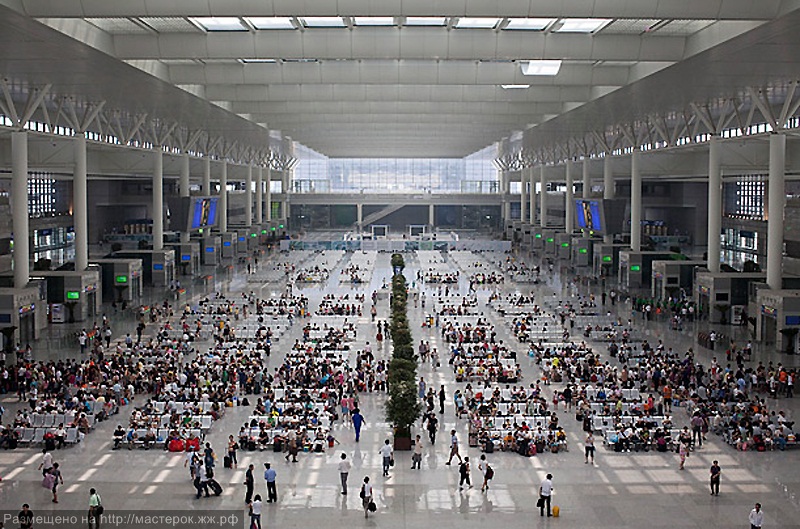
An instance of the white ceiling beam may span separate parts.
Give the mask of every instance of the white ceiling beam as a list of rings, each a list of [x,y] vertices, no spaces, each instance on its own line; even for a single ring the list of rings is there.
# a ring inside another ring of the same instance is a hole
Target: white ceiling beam
[[[737,1],[708,0],[701,2],[694,0],[639,0],[632,2],[625,0],[606,0],[602,2],[576,2],[572,0],[541,0],[465,2],[461,0],[379,0],[341,0],[334,2],[287,0],[232,0],[201,2],[194,0],[173,0],[169,2],[154,0],[141,0],[121,2],[98,0],[1,0],[5,4],[20,10],[31,16],[88,17],[153,16],[157,17],[212,16],[409,16],[451,16],[573,18],[617,18],[621,12],[630,18],[705,19],[745,19],[764,20],[776,17],[784,8],[782,0]]]
[[[178,64],[169,66],[169,78],[172,83],[180,85],[209,84],[228,84],[245,85],[318,83],[323,84],[381,84],[402,85],[406,84],[467,85],[528,84],[534,86],[548,86],[624,85],[630,81],[630,66],[593,65],[588,63],[565,63],[556,77],[522,75],[520,63],[465,61],[361,60],[357,61],[324,61],[316,63],[254,63],[244,64],[232,61],[227,64]],[[673,63],[658,63],[668,65]]]
[[[561,33],[548,34],[514,31],[503,32],[458,30],[448,31],[443,28],[368,28],[344,29],[316,29],[303,32],[211,32],[204,34],[114,35],[115,57],[125,60],[154,59],[170,60],[185,59],[221,59],[262,58],[303,59],[358,59],[443,60],[460,59],[483,60],[514,60],[541,59],[603,61],[676,61],[684,58],[686,38],[679,36],[600,35]]]
[[[275,85],[223,85],[217,84],[204,87],[207,99],[237,102],[335,102],[356,101],[360,102],[381,101],[409,102],[422,101],[462,102],[466,103],[479,102],[533,102],[540,103],[586,101],[591,98],[591,88],[587,86],[560,87],[556,86],[542,86],[535,89],[526,89],[506,90],[497,85],[464,86],[440,85],[364,85],[293,84]]]
[[[378,119],[382,119],[381,114],[423,114],[434,113],[434,117],[447,114],[473,116],[481,120],[490,120],[496,116],[508,115],[517,116],[560,112],[564,106],[560,102],[546,103],[478,102],[470,104],[447,102],[423,102],[419,101],[397,102],[392,101],[372,102],[336,102],[325,101],[321,102],[236,102],[231,104],[231,111],[238,114],[246,113],[254,116],[285,114],[295,116],[339,113],[345,115],[373,115]]]

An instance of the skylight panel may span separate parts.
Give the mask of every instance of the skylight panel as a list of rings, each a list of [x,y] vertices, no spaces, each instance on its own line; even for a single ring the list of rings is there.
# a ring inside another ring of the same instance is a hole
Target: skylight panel
[[[499,23],[500,19],[495,18],[469,17],[459,18],[459,19],[455,26],[458,29],[492,29]]]
[[[295,29],[295,28],[290,17],[249,17],[245,19],[257,30],[262,30]]]
[[[500,87],[506,90],[526,89],[530,88],[531,85],[527,84],[504,84]]]
[[[305,26],[311,28],[341,28],[346,27],[345,23],[341,17],[303,17],[302,20]]]
[[[560,70],[562,62],[561,60],[530,60],[521,64],[522,74],[528,76],[556,76]]]
[[[509,30],[518,30],[541,31],[554,22],[556,19],[536,18],[511,18],[504,29]]]
[[[405,23],[406,26],[446,26],[446,17],[407,17]]]
[[[391,26],[395,25],[394,17],[354,17],[354,22],[356,26]]]
[[[571,18],[567,19],[563,19],[557,27],[552,31],[557,32],[588,33],[592,33],[602,28],[606,25],[611,22],[611,19],[585,18]]]
[[[241,22],[239,18],[235,17],[193,17],[188,19],[203,29],[210,32],[219,31],[247,31],[247,29]]]
[[[241,63],[246,64],[255,64],[276,63],[278,59],[271,58],[243,58],[239,59]]]

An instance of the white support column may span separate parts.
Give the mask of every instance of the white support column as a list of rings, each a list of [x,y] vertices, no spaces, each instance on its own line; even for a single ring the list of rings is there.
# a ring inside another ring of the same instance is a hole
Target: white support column
[[[767,285],[774,290],[782,288],[783,241],[785,197],[786,134],[781,133],[775,133],[770,136],[770,154],[769,165],[768,198],[767,255]]]
[[[271,167],[268,166],[266,169],[265,194],[265,203],[266,213],[265,218],[267,222],[272,222],[272,205],[271,188],[271,184],[272,174]]]
[[[611,199],[615,197],[615,185],[612,167],[612,160],[611,155],[607,152],[603,162],[603,199]],[[604,236],[604,243],[609,244],[613,243],[613,234],[607,232]]]
[[[218,224],[220,232],[223,233],[227,232],[228,216],[228,208],[227,173],[227,160],[222,160],[220,177],[219,182],[220,187],[219,194],[219,220]]]
[[[505,230],[506,214],[506,187],[507,173],[504,169],[499,172],[499,192],[501,196],[501,208],[500,212],[501,222],[501,226],[502,230]]]
[[[581,197],[585,199],[590,197],[591,192],[591,181],[589,169],[589,164],[590,160],[587,156],[583,161],[582,166],[582,192]]]
[[[636,147],[631,155],[631,227],[630,231],[631,237],[631,250],[636,252],[641,251],[641,232],[642,210],[642,180],[640,168],[640,151]]]
[[[432,230],[433,230],[435,223],[435,207],[433,203],[431,203],[430,205],[429,203],[428,219],[428,223],[431,229]]]
[[[163,150],[161,146],[154,146],[154,162],[152,180],[152,215],[153,225],[152,230],[153,250],[158,251],[163,249],[163,217]]]
[[[604,159],[603,168],[603,199],[610,199],[615,197],[615,187],[613,171],[611,162],[612,162],[611,156],[607,155]]]
[[[264,224],[263,207],[263,169],[260,165],[256,167],[256,196],[255,217],[255,221],[259,226]]]
[[[540,195],[540,225],[543,229],[547,227],[547,183],[545,169],[545,165],[540,165],[540,184],[541,188]]]
[[[252,186],[253,166],[251,162],[247,167],[245,183],[245,226],[251,227],[253,223],[253,209],[252,205],[253,199]]]
[[[290,182],[289,175],[287,170],[283,169],[281,172],[282,189],[284,197],[284,201],[282,209],[282,218],[285,222],[283,224],[288,225],[289,218],[290,214],[289,209]]]
[[[75,271],[84,271],[88,266],[88,206],[87,183],[87,158],[86,139],[84,133],[77,133],[74,140],[74,160],[73,185],[73,219],[75,234]]]
[[[520,181],[521,185],[520,198],[520,222],[526,222],[527,204],[527,195],[526,191],[527,183],[527,168],[522,168],[520,171]]]
[[[188,152],[181,155],[181,161],[179,179],[179,197],[190,197],[190,160]],[[181,231],[180,238],[181,243],[186,243],[190,242],[190,235],[189,231]]]
[[[204,156],[204,168],[202,184],[202,193],[207,196],[211,196],[211,160],[209,155]]]
[[[530,183],[530,187],[528,199],[528,217],[529,215],[528,221],[531,226],[535,225],[536,221],[536,204],[537,198],[535,186],[534,170],[533,166],[527,167],[528,175],[528,180]]]
[[[11,195],[12,226],[14,239],[13,258],[14,274],[14,288],[23,288],[28,285],[29,275],[29,240],[28,187],[28,137],[26,131],[11,133],[12,178]]]
[[[710,272],[720,273],[720,257],[721,249],[720,238],[722,215],[722,183],[720,139],[718,135],[712,135],[709,144],[709,165],[708,194],[707,259],[707,267]]]
[[[363,204],[359,202],[359,203],[356,204],[357,210],[357,226],[360,234],[363,230]]]
[[[566,191],[565,208],[565,232],[571,235],[574,228],[575,207],[574,194],[573,169],[573,160],[567,160],[565,170]]]

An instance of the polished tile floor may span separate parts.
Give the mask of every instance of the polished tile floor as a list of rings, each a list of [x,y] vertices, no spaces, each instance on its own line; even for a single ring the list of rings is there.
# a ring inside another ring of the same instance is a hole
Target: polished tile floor
[[[263,526],[283,528],[328,527],[335,523],[369,527],[554,527],[657,527],[714,528],[748,527],[747,516],[755,500],[763,503],[766,527],[800,528],[800,477],[797,472],[800,451],[760,453],[734,451],[715,436],[689,457],[686,470],[679,471],[677,454],[615,453],[599,448],[595,465],[584,465],[579,425],[569,413],[559,412],[573,448],[569,452],[524,458],[514,454],[496,453],[489,456],[496,473],[491,489],[483,495],[478,487],[459,492],[457,466],[445,466],[448,438],[440,434],[434,447],[426,442],[422,470],[410,470],[410,454],[401,453],[388,479],[381,477],[378,448],[391,432],[383,417],[383,394],[369,394],[360,403],[367,422],[360,443],[355,443],[352,429],[338,424],[334,433],[340,444],[323,454],[301,454],[299,463],[291,464],[272,452],[240,452],[238,470],[217,469],[217,478],[224,488],[222,497],[196,500],[183,457],[158,450],[111,451],[110,437],[117,422],[125,424],[129,410],[102,424],[78,446],[56,452],[55,460],[60,462],[65,482],[57,505],[50,502],[50,493],[40,486],[41,476],[37,469],[42,454],[33,448],[0,452],[0,510],[16,510],[26,501],[36,512],[85,510],[89,487],[100,490],[107,512],[127,510],[243,510],[245,465],[273,462],[278,474],[278,503],[264,506]],[[339,283],[337,273],[325,285],[302,287],[314,306],[324,293],[366,292],[367,296],[390,275],[389,255],[379,255],[371,285],[358,289]],[[567,296],[575,293],[564,273],[556,269],[541,286],[505,284],[501,290],[535,292],[540,296]],[[250,408],[233,408],[212,427],[209,439],[220,455],[228,434],[235,433],[249,414]],[[693,328],[677,334],[661,323],[637,323],[638,328],[653,339],[660,338],[677,350],[692,346]],[[554,475],[553,503],[562,509],[560,518],[541,518],[535,505],[540,480],[549,472]],[[452,403],[448,402],[440,433],[456,427],[462,442],[462,453],[476,462],[481,453],[466,446],[467,423],[454,417]],[[441,369],[422,366],[419,373],[432,385],[445,384],[448,396],[459,386],[444,361]],[[363,476],[370,476],[375,487],[377,512],[365,520],[357,491]],[[408,304],[416,342],[426,338],[445,350],[436,331],[421,328],[422,311]],[[336,466],[343,451],[353,463],[349,496],[341,496]],[[716,458],[724,471],[720,497],[710,497],[707,485],[709,465]],[[279,343],[268,363],[274,368],[299,331],[297,324]],[[359,344],[374,337],[374,328],[367,317],[359,319]],[[529,359],[520,355],[526,383],[539,374]],[[511,341],[502,319],[486,309],[486,314],[499,329],[502,340]],[[781,400],[776,403],[794,418],[800,414],[796,401]],[[227,287],[234,292],[248,287],[239,274],[233,274]],[[760,354],[794,366],[795,359],[764,350]],[[409,255],[406,275],[412,278],[419,263]],[[9,414],[18,408],[12,397],[1,400]],[[379,319],[388,315],[388,302],[379,302]],[[257,479],[256,492],[266,497],[263,479]],[[479,291],[483,307],[489,290]],[[708,362],[710,350],[697,353]],[[624,304],[614,308],[625,312]]]

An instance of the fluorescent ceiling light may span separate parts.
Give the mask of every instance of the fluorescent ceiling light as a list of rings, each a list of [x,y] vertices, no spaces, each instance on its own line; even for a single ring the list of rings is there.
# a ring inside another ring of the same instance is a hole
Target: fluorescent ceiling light
[[[523,75],[532,76],[553,76],[557,75],[560,69],[562,62],[561,60],[530,60],[521,64],[522,71]]]
[[[507,90],[512,89],[526,89],[530,88],[531,85],[527,84],[504,84],[500,86],[502,87],[502,88]]]
[[[500,19],[496,18],[468,17],[459,18],[455,26],[458,29],[492,29],[497,25]]]
[[[247,29],[241,22],[239,18],[235,17],[194,17],[189,19],[189,20],[203,29],[210,32],[215,31],[247,31]]]
[[[524,30],[541,31],[554,22],[555,19],[538,18],[511,18],[504,29],[509,30]]]
[[[445,26],[446,22],[446,17],[407,17],[404,25],[411,26]]]
[[[290,17],[249,17],[245,19],[256,29],[261,30],[284,29],[295,29],[295,28]]]
[[[569,19],[562,19],[560,26],[554,29],[555,32],[565,32],[588,33],[595,32],[611,22],[611,19],[603,19],[589,18],[587,19],[575,18]]]
[[[248,64],[271,63],[276,63],[278,59],[265,59],[251,58],[245,59],[247,58],[243,58],[239,60],[244,64]]]
[[[356,26],[393,26],[395,23],[393,17],[354,17],[354,21]]]
[[[302,20],[306,27],[331,28],[345,27],[346,25],[341,17],[303,17]]]

